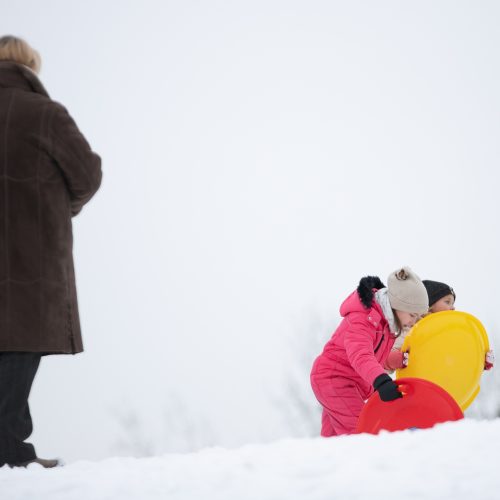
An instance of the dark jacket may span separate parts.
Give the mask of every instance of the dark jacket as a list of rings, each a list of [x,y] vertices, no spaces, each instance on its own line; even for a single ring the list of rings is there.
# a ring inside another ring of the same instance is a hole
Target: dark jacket
[[[0,61],[0,351],[11,351],[53,353],[75,353],[83,351],[78,311],[72,251],[73,240],[71,219],[96,192],[101,182],[101,160],[91,149],[65,108],[50,98],[35,74],[25,67],[15,63]]]

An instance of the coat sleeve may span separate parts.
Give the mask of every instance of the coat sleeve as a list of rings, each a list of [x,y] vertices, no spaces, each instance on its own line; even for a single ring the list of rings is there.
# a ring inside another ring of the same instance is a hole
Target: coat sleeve
[[[102,177],[100,157],[92,151],[87,141],[66,109],[58,103],[55,102],[50,124],[50,153],[60,169],[66,181],[70,196],[72,217],[77,215],[85,204],[89,201],[99,188]]]
[[[376,333],[367,320],[359,319],[354,319],[350,321],[349,329],[345,332],[344,344],[348,360],[356,372],[367,382],[372,385],[376,377],[384,373],[385,370],[375,357],[374,350],[374,345]]]

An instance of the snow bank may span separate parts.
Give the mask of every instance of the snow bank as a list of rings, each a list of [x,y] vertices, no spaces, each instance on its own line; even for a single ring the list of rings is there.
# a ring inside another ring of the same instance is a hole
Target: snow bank
[[[0,468],[0,499],[5,500],[105,500],[158,500],[202,500],[281,500],[432,499],[498,499],[500,489],[500,470],[498,464],[498,451],[500,447],[500,419],[489,421],[466,420],[440,425],[433,429],[382,434],[378,436],[362,435],[328,439],[288,440],[265,445],[249,445],[233,450],[214,448],[190,454],[173,454],[151,458],[113,458],[98,462],[79,462],[52,470],[45,470],[36,464],[24,469]]]

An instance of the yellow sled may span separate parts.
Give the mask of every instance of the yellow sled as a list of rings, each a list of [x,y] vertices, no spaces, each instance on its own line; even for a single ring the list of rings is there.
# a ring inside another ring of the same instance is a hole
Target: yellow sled
[[[414,377],[428,380],[437,384],[447,391],[455,400],[463,411],[470,405],[479,392],[480,388],[480,379],[484,369],[485,356],[489,348],[489,341],[485,329],[479,320],[471,314],[457,311],[446,311],[430,314],[418,322],[411,330],[405,339],[402,348],[403,352],[409,352],[409,361],[407,367],[396,371],[396,378],[407,377]]]

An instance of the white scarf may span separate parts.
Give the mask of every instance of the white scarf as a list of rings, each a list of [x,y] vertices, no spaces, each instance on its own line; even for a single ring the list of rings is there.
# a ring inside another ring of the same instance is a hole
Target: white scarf
[[[396,335],[402,333],[397,327],[392,308],[389,300],[387,288],[382,288],[375,293],[375,300],[380,306],[385,317],[389,324],[390,331]]]

